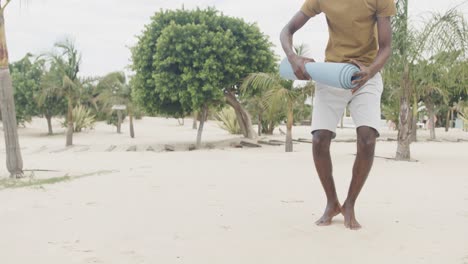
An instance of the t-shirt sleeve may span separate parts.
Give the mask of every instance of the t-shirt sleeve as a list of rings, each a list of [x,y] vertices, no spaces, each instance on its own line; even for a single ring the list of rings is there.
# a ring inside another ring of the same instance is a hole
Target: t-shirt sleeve
[[[394,0],[376,0],[376,16],[381,17],[388,17],[396,15],[396,6]]]
[[[308,16],[311,17],[315,16],[321,13],[320,5],[319,4],[319,0],[306,0],[301,9],[302,12]]]

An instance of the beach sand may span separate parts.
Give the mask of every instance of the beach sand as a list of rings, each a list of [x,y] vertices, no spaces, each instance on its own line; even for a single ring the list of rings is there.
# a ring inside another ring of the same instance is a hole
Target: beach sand
[[[116,134],[114,127],[99,123],[94,130],[74,135],[74,148],[64,148],[65,137],[57,119],[53,122],[59,135],[46,136],[46,119],[36,119],[26,128],[19,129],[25,170],[53,170],[49,172],[33,172],[36,179],[67,176],[74,180],[21,188],[0,188],[0,264],[59,263],[105,263],[114,264],[153,263],[273,264],[298,263],[400,263],[468,264],[468,143],[454,143],[449,141],[468,140],[468,133],[456,130],[446,133],[439,129],[437,133],[442,142],[427,142],[428,131],[420,131],[422,141],[412,145],[412,156],[418,162],[398,162],[378,157],[357,204],[357,219],[364,226],[359,232],[344,229],[342,216],[337,216],[330,227],[318,227],[314,223],[323,213],[325,198],[312,162],[311,144],[303,143],[294,144],[294,153],[284,153],[284,146],[265,146],[253,149],[234,149],[227,142],[240,141],[240,136],[233,136],[218,128],[215,122],[208,122],[202,139],[209,145],[205,149],[189,152],[183,150],[195,141],[196,131],[191,129],[191,119],[180,127],[175,119],[145,118],[135,123],[136,139],[129,138],[127,122],[123,127],[124,134]],[[335,179],[340,200],[345,200],[355,153],[355,143],[334,142],[332,146]],[[376,156],[392,158],[396,150],[396,142],[387,142],[386,138],[396,138],[396,131],[384,131],[376,151]],[[310,138],[309,127],[293,127],[294,138]],[[7,177],[3,139],[0,154],[0,176]],[[354,129],[339,129],[337,140],[354,138]],[[164,144],[174,144],[180,152],[163,152]],[[280,134],[269,138],[284,139]],[[126,151],[135,145],[137,151]],[[146,151],[150,145],[154,151]]]

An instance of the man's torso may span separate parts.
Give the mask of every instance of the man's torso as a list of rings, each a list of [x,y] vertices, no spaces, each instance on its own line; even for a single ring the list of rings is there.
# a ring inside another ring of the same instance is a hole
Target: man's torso
[[[380,13],[392,15],[394,12],[393,0],[308,0],[301,10],[306,11],[307,8],[314,11],[304,12],[309,15],[313,15],[322,12],[326,15],[330,36],[326,51],[326,61],[335,62],[347,62],[352,59],[360,61],[369,66],[376,57],[378,50],[378,35],[376,27],[377,15]]]

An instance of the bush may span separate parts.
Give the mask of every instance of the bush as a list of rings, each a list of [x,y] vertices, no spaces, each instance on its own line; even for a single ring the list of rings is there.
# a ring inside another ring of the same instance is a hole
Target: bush
[[[117,111],[112,111],[107,117],[106,122],[108,125],[112,125],[117,127],[118,123],[118,116]],[[122,111],[122,124],[127,116],[127,111]]]
[[[92,111],[81,105],[74,107],[72,114],[73,114],[74,128],[74,132],[80,132],[84,129],[93,129],[96,121],[95,117],[92,113]],[[64,123],[62,123],[62,127],[67,127],[68,120],[66,119]]]
[[[219,126],[223,129],[227,131],[232,134],[242,134],[242,132],[238,122],[237,119],[235,112],[231,107],[228,107],[223,109],[218,113],[215,116],[218,121]]]

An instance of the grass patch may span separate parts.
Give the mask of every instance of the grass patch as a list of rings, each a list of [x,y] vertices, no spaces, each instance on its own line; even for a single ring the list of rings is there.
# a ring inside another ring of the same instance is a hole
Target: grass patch
[[[108,170],[100,171],[89,173],[73,176],[65,175],[66,176],[48,178],[42,179],[38,179],[34,178],[34,174],[33,173],[29,176],[25,178],[21,179],[9,179],[11,178],[4,179],[0,179],[0,190],[9,189],[14,189],[28,187],[39,187],[45,185],[50,185],[69,181],[91,176],[102,175],[113,173],[118,171]]]

